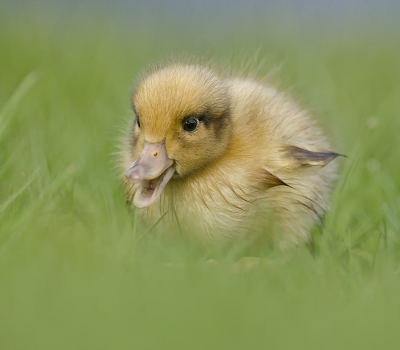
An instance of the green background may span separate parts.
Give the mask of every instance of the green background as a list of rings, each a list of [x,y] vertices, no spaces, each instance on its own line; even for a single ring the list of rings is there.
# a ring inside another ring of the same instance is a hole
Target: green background
[[[63,5],[50,2],[20,2],[13,5],[2,3],[0,9],[0,349],[396,349],[400,349],[400,146],[400,29],[398,13],[365,11],[297,14],[296,9],[286,9],[233,11],[231,6],[201,12],[199,4],[191,13],[189,7],[109,5],[105,2]],[[314,251],[301,250],[285,261],[277,251],[264,251],[269,267],[260,266],[249,272],[235,273],[231,267],[243,247],[239,244],[229,252],[216,257],[218,264],[212,268],[205,263],[211,255],[181,242],[164,243],[153,235],[137,227],[125,204],[115,157],[120,138],[131,115],[129,97],[133,77],[149,62],[182,53],[205,55],[239,70],[245,61],[260,67],[260,76],[273,71],[271,79],[313,113],[330,138],[335,151],[348,156],[339,160],[341,169],[325,228],[314,232]]]

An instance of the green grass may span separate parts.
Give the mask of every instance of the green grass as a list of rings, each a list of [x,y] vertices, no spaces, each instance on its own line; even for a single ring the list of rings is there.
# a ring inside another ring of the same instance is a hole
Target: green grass
[[[345,29],[316,31],[299,24],[271,20],[257,26],[245,20],[227,28],[218,27],[215,18],[209,23],[195,24],[186,31],[180,27],[138,16],[129,24],[114,15],[94,15],[82,8],[66,19],[61,11],[39,8],[24,12],[7,8],[0,17],[0,349],[214,349],[398,349],[400,342],[400,93],[400,31],[389,22],[379,26],[356,24]],[[115,166],[116,141],[126,120],[130,118],[129,93],[133,76],[147,63],[174,52],[190,51],[210,53],[239,67],[242,56],[252,57],[256,50],[265,61],[261,71],[265,73],[281,65],[274,78],[315,114],[335,145],[334,150],[348,156],[341,160],[341,174],[323,230],[314,232],[314,254],[302,249],[289,262],[281,262],[278,252],[265,252],[274,263],[269,269],[257,268],[249,273],[232,273],[231,267],[240,245],[223,256],[217,256],[218,266],[212,268],[205,265],[208,254],[182,242],[165,243],[151,234],[140,240],[145,232],[138,228],[125,205]]]

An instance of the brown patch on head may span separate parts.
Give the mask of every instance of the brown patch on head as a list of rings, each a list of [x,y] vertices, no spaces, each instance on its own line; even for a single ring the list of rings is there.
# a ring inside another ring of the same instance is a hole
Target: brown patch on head
[[[296,166],[303,167],[323,167],[325,166],[338,156],[340,156],[340,154],[332,152],[321,151],[321,152],[310,151],[302,148],[290,145],[286,145],[283,149],[286,158],[290,159]]]
[[[216,139],[220,138],[224,131],[225,130],[229,127],[230,119],[230,107],[231,106],[227,105],[227,108],[224,110],[219,118],[214,118],[212,123],[210,123],[214,133],[214,135]]]

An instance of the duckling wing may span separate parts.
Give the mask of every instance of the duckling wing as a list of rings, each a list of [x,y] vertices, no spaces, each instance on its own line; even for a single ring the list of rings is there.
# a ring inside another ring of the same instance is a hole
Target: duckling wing
[[[291,160],[291,162],[300,167],[324,167],[334,159],[341,155],[335,152],[325,151],[313,151],[307,150],[296,146],[288,145],[283,147],[284,155]]]

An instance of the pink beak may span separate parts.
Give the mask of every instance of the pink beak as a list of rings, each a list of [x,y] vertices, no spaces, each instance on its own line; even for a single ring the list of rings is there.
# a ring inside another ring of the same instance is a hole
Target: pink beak
[[[161,194],[166,185],[174,173],[173,161],[169,159],[163,142],[155,143],[151,143],[145,142],[141,153],[137,159],[126,172],[126,179],[133,184],[141,183],[134,197],[134,205],[140,208],[146,207],[152,204]]]

